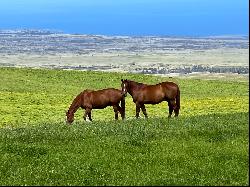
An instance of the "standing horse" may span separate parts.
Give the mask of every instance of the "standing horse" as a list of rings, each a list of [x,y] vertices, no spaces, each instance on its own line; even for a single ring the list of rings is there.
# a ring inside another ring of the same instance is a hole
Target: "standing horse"
[[[85,110],[84,116],[83,117],[86,122],[86,118],[88,115],[89,120],[92,121],[91,114],[91,110],[94,109],[102,109],[107,107],[108,106],[112,106],[115,113],[115,118],[117,121],[118,117],[118,113],[120,113],[123,120],[125,117],[125,97],[122,92],[122,91],[117,89],[111,88],[107,88],[109,89],[97,90],[98,91],[90,90],[85,90],[78,95],[76,97],[73,101],[69,109],[66,113],[67,119],[67,123],[71,124],[74,120],[74,114],[78,109],[80,107]],[[121,108],[119,105],[120,101],[121,103]]]
[[[164,82],[154,85],[150,85],[144,84],[129,80],[125,80],[121,79],[121,85],[123,94],[126,96],[127,92],[132,96],[133,100],[133,101],[136,105],[136,118],[140,117],[139,116],[140,110],[141,109],[146,118],[148,117],[145,106],[145,104],[157,104],[162,102],[163,101],[167,101],[168,103],[169,109],[169,113],[168,117],[170,118],[174,110],[176,118],[179,114],[180,104],[180,91],[178,85],[172,82]]]

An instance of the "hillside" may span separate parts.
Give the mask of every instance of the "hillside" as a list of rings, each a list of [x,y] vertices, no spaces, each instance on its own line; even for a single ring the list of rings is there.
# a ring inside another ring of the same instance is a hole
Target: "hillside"
[[[244,186],[249,184],[249,133],[248,129],[249,117],[249,81],[185,79],[169,78],[136,74],[74,71],[22,68],[0,68],[0,77],[1,81],[0,92],[0,163],[0,185],[63,185],[91,186],[96,185],[125,185],[129,186],[146,185],[152,186],[157,185],[213,185]],[[82,110],[77,111],[74,123],[66,126],[65,119],[65,113],[75,96],[85,88],[98,89],[111,87],[120,88],[120,78],[126,78],[150,84],[154,84],[163,81],[174,81],[180,85],[181,95],[181,109],[179,118],[167,119],[167,103],[146,106],[149,117],[148,121],[143,118],[135,119],[135,106],[130,96],[126,97],[126,120],[114,121],[114,114],[111,106],[105,109],[93,111],[93,122],[83,122],[82,115]]]

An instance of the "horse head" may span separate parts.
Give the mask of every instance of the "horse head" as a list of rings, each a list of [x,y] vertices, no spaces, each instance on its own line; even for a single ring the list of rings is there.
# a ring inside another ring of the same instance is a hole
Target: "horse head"
[[[74,113],[69,111],[68,111],[66,113],[66,122],[67,124],[71,124],[74,120]]]
[[[125,80],[121,79],[122,84],[121,82],[122,94],[126,97],[127,96],[128,88],[128,81],[126,78]]]

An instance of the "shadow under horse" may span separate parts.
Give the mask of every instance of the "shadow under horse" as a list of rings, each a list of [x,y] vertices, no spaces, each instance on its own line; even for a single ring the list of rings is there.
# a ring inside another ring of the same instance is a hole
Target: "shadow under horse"
[[[145,118],[149,118],[146,111],[145,104],[158,104],[162,102],[163,101],[167,101],[168,103],[169,109],[169,113],[168,117],[170,118],[174,110],[174,113],[176,118],[179,114],[180,106],[180,90],[178,85],[172,82],[162,82],[155,85],[149,85],[125,79],[125,80],[121,79],[121,85],[123,94],[126,96],[127,92],[131,95],[136,106],[136,118],[138,118],[139,117],[140,109],[142,109],[142,111],[145,116]]]
[[[122,92],[122,91],[117,89],[111,88],[106,88],[108,89],[96,90],[97,91],[87,89],[82,92],[76,96],[71,105],[66,113],[67,118],[66,122],[70,124],[74,121],[74,114],[78,109],[79,108],[85,109],[85,114],[84,112],[83,118],[86,122],[86,118],[88,115],[89,120],[92,121],[91,112],[92,109],[103,109],[107,107],[108,106],[112,106],[115,114],[115,119],[118,120],[118,113],[120,113],[123,120],[125,117],[125,97]],[[120,101],[121,102],[121,106],[119,106]]]

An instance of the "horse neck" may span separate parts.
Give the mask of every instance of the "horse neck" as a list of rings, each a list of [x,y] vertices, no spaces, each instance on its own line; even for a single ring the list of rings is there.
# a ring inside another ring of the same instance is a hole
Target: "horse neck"
[[[68,111],[69,113],[73,113],[74,114],[80,106],[80,98],[81,100],[80,95],[78,95],[73,101]]]
[[[129,94],[133,96],[135,90],[142,85],[144,85],[142,83],[138,83],[134,81],[129,81],[129,89],[128,90]]]

